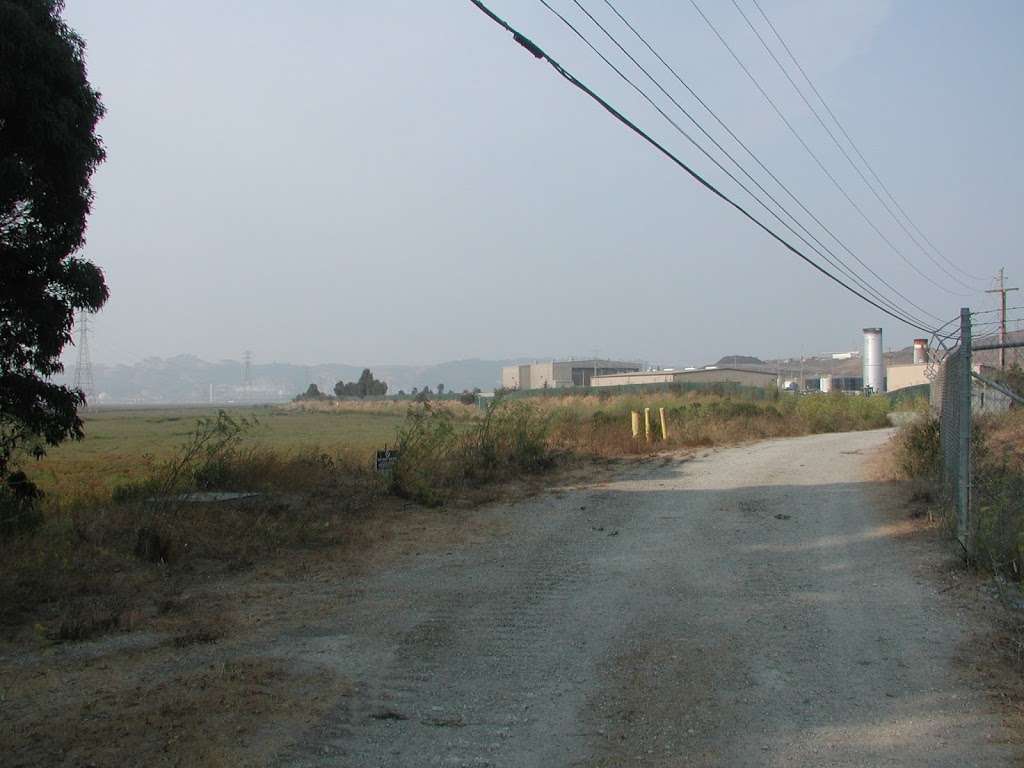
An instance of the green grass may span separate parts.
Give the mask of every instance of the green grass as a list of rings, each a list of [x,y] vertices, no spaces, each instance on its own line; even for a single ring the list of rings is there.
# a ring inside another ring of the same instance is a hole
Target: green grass
[[[142,480],[151,475],[151,462],[168,459],[178,451],[195,429],[197,419],[216,416],[218,408],[180,407],[170,408],[96,410],[85,414],[85,437],[82,441],[66,443],[49,451],[48,455],[39,461],[25,460],[24,468],[29,476],[45,493],[67,499],[108,495],[116,486]],[[396,431],[405,421],[404,414],[363,412],[309,412],[268,407],[225,408],[233,417],[255,418],[259,425],[244,437],[243,446],[285,452],[316,449],[327,453],[362,453],[370,461],[373,450],[395,442]]]

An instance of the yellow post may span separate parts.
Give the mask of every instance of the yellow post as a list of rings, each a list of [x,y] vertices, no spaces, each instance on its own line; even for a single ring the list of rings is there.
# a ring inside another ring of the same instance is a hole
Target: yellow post
[[[651,437],[651,429],[650,408],[646,407],[644,409],[644,431],[646,440],[650,443]]]
[[[659,407],[659,411],[661,431],[662,440],[667,442],[667,427],[664,407]]]
[[[635,411],[631,411],[631,417],[632,435],[634,439],[639,438],[639,413]]]

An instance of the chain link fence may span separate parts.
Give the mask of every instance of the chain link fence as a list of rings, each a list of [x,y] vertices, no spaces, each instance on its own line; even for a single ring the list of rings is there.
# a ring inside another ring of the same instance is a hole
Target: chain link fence
[[[931,406],[938,416],[942,459],[942,480],[946,496],[955,507],[957,539],[970,552],[971,446],[972,387],[971,340],[971,317],[969,309],[961,309],[959,329],[943,334],[941,329],[933,336],[931,366],[932,389]]]

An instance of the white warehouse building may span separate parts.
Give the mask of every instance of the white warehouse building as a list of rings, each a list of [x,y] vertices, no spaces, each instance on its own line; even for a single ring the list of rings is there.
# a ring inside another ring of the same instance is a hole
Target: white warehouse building
[[[501,374],[501,388],[520,390],[582,386],[591,386],[593,377],[641,371],[640,363],[599,359],[582,359],[531,363],[503,367]]]

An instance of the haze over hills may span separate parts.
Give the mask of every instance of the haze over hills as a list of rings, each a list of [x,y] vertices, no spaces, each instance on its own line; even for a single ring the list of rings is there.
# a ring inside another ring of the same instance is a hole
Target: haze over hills
[[[365,366],[335,363],[308,366],[285,363],[253,363],[247,380],[243,363],[237,360],[206,361],[196,356],[186,354],[168,358],[151,357],[132,364],[95,364],[92,369],[100,404],[176,404],[199,403],[268,403],[288,401],[314,383],[325,393],[331,393],[336,381],[356,381]],[[390,394],[428,386],[435,391],[440,383],[449,391],[480,389],[488,392],[498,386],[502,366],[536,361],[526,357],[511,359],[465,359],[429,365],[392,365],[370,366],[375,377],[386,382]],[[808,355],[803,358],[765,359],[750,355],[727,355],[717,359],[716,366],[763,367],[792,375],[802,369],[805,374],[859,375],[862,365],[859,355],[844,359],[832,359],[830,355]],[[909,363],[912,359],[912,346],[885,353],[887,364]],[[57,380],[69,384],[74,381],[75,370],[73,362]]]
[[[206,403],[212,401],[217,403],[240,402],[281,402],[289,400],[313,383],[326,393],[331,393],[338,380],[355,381],[365,366],[332,363],[307,366],[284,363],[252,363],[247,382],[243,362],[235,360],[207,361],[193,355],[179,355],[171,358],[152,357],[130,365],[93,364],[96,393],[100,394],[99,403],[120,404],[159,404]],[[527,359],[491,360],[468,359],[423,366],[401,365],[372,366],[375,377],[388,383],[389,393],[427,386],[436,391],[439,383],[451,391],[479,389],[490,390],[499,384],[501,366],[527,362]],[[57,380],[64,384],[74,382],[75,371],[73,362]]]

